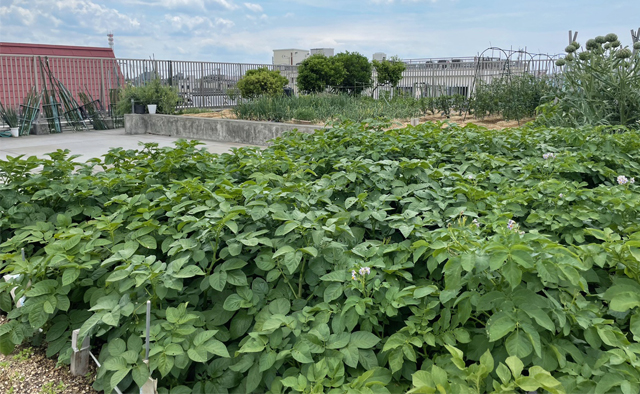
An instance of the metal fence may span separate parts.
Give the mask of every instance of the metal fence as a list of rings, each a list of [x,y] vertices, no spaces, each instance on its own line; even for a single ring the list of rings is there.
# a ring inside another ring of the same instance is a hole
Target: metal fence
[[[89,58],[50,56],[0,55],[0,101],[7,106],[18,107],[32,87],[41,92],[48,82],[43,78],[40,64],[48,63],[53,75],[78,98],[78,92],[87,93],[94,99],[100,100],[104,108],[111,108],[118,98],[118,89],[128,85],[140,86],[158,78],[163,84],[175,87],[183,100],[179,107],[217,108],[234,106],[237,99],[236,83],[249,70],[265,67],[271,70],[277,70],[288,79],[293,95],[298,93],[296,81],[298,73],[297,66],[165,60]],[[493,79],[511,75],[528,73],[538,76],[556,74],[555,58],[517,52],[505,53],[498,56],[483,56],[463,58],[413,59],[405,61],[406,67],[402,79],[395,90],[418,97],[460,94],[469,97],[479,81],[489,82]],[[388,85],[375,88],[377,76],[374,70],[373,83],[363,92],[379,99],[381,92],[393,90]]]

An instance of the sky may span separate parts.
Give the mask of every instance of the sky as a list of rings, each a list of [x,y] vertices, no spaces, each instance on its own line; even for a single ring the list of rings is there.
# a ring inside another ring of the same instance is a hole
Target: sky
[[[116,57],[122,58],[257,63],[272,63],[272,49],[335,48],[336,53],[345,51],[358,52],[370,58],[377,51],[407,59],[414,58],[474,56],[491,46],[504,48],[525,49],[532,53],[560,54],[568,43],[568,30],[578,31],[578,41],[584,43],[588,38],[613,32],[617,34],[624,45],[631,45],[630,29],[640,29],[640,1],[542,0],[533,1],[515,0],[307,0],[156,0],[0,0],[0,41],[83,46],[108,46],[107,33],[113,31]]]

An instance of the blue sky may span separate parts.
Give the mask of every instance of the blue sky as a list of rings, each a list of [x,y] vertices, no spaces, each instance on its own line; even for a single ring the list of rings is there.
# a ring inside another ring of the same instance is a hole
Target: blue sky
[[[542,0],[535,1],[409,0],[268,0],[156,0],[0,0],[0,41],[92,46],[107,46],[107,31],[114,31],[116,56],[124,58],[145,58],[231,62],[271,63],[272,49],[333,47],[337,52],[354,51],[370,57],[375,51],[406,58],[472,56],[490,46],[506,48],[526,48],[531,52],[560,53],[568,43],[568,30],[579,31],[578,41],[583,43],[590,37],[615,32],[625,46],[631,44],[630,30],[640,28],[640,1]]]

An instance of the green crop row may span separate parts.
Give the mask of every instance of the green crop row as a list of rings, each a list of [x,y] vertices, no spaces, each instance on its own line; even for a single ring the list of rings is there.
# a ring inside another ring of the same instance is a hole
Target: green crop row
[[[21,276],[9,282],[0,279],[0,306],[10,321],[0,326],[0,350],[5,354],[24,342],[47,345],[47,354],[67,363],[71,353],[71,330],[80,329],[80,340],[87,335],[101,364],[93,387],[109,394],[115,386],[132,392],[150,376],[157,379],[160,393],[515,393],[540,390],[552,393],[640,393],[640,190],[634,181],[640,174],[640,137],[637,131],[615,132],[603,127],[577,129],[524,127],[497,132],[474,126],[434,123],[385,131],[386,123],[347,123],[311,134],[291,133],[264,150],[245,147],[223,155],[208,154],[193,142],[179,141],[174,149],[148,144],[137,150],[112,149],[106,156],[79,166],[65,150],[52,153],[50,160],[9,158],[0,162],[0,273]],[[150,365],[144,364],[145,301],[152,300]],[[16,309],[8,292],[14,287],[25,305]]]

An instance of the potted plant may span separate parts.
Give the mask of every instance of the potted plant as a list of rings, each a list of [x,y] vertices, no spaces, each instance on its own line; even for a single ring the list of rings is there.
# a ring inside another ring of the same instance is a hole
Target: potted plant
[[[10,107],[4,107],[0,102],[0,115],[4,121],[10,128],[12,137],[19,137],[19,129],[18,112],[14,108]]]

